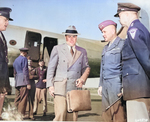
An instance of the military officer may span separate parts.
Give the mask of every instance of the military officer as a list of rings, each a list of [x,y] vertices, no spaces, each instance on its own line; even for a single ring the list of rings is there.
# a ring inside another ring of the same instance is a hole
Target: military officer
[[[14,102],[16,107],[17,107],[19,113],[20,111],[25,118],[25,113],[26,109],[27,101],[29,90],[31,87],[29,80],[28,62],[27,58],[26,57],[28,53],[28,48],[21,48],[19,49],[20,51],[20,56],[18,56],[15,60],[13,64],[14,69],[15,83],[16,93],[16,97]]]
[[[5,94],[4,96],[4,94],[9,91],[10,91],[9,75],[8,74],[8,66],[7,51],[7,43],[3,34],[2,31],[5,31],[9,23],[9,20],[12,21],[14,20],[10,18],[10,13],[12,10],[11,8],[3,7],[1,7],[0,10],[0,120],[1,118],[2,120],[1,115],[3,104]]]
[[[109,122],[113,121],[114,122],[125,122],[126,120],[126,118],[124,108],[122,105],[122,103],[121,98],[118,102],[105,112],[105,110],[108,106],[112,104],[118,99],[120,98],[119,93],[121,93],[122,84],[121,75],[121,54],[122,48],[124,44],[124,40],[120,39],[122,38],[117,37],[116,30],[117,24],[111,20],[107,20],[99,24],[99,28],[103,34],[103,36],[106,42],[108,42],[108,43],[104,48],[102,54],[101,66],[100,73],[100,80],[98,92],[99,95],[102,96],[102,102],[103,114],[103,118],[106,122],[110,121]]]
[[[117,14],[115,14],[115,17],[119,17],[120,19],[120,23],[124,26],[128,27],[127,36],[122,52],[122,62],[123,66],[122,70],[123,92],[123,97],[127,102],[127,114],[128,120],[129,122],[138,121],[144,121],[148,122],[150,117],[149,111],[150,109],[150,34],[149,32],[143,24],[139,21],[138,16],[138,12],[141,8],[138,6],[134,4],[130,3],[118,3],[118,7]]]

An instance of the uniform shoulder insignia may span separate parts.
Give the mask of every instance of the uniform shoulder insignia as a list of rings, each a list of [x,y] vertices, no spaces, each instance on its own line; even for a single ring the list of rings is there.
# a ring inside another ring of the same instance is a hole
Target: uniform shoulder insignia
[[[133,28],[129,30],[129,32],[133,40],[135,37],[136,32],[138,29],[137,28]]]

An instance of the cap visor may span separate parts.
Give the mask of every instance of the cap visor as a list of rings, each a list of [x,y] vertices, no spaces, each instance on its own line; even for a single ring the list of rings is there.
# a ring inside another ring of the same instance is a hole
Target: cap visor
[[[9,18],[9,21],[13,21],[13,19]]]

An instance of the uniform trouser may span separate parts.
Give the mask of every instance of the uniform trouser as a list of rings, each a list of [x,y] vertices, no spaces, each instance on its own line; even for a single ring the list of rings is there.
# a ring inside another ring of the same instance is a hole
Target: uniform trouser
[[[121,93],[121,89],[122,85],[120,81],[120,77],[118,77],[114,78],[105,80],[103,78],[102,94],[102,107],[103,115],[102,115],[104,120],[108,122],[108,121],[111,122],[126,122],[126,116],[125,107],[122,101],[122,99],[119,100],[113,105],[105,112],[105,109],[110,105],[116,101],[118,99],[119,99],[118,94]]]
[[[130,122],[149,122],[150,120],[150,98],[138,98],[140,99],[128,100],[127,101],[127,121]]]
[[[54,121],[77,121],[78,113],[79,112],[68,113],[67,110],[67,105],[66,98],[62,96],[55,95],[54,101],[54,105],[55,117],[53,120]]]
[[[29,107],[29,111],[28,116],[31,118],[33,118],[33,106],[34,108],[33,104],[34,105],[35,91],[35,84],[31,84],[31,89],[29,90],[28,99]]]
[[[47,112],[47,89],[46,88],[40,89],[42,88],[36,88],[35,96],[34,107],[33,112],[36,113],[37,113],[39,101],[41,100],[42,97],[43,103],[43,112]],[[40,95],[41,95],[41,96],[40,97]]]
[[[14,103],[18,110],[18,112],[21,112],[24,116],[25,114],[27,103],[28,93],[29,91],[26,86],[19,86],[21,87],[16,87],[16,97],[14,101]]]

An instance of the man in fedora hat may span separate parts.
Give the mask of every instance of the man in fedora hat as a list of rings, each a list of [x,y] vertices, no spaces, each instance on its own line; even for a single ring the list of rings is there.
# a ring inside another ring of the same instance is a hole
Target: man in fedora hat
[[[77,89],[77,87],[82,87],[82,85],[84,85],[88,76],[90,72],[90,69],[88,64],[87,53],[85,49],[80,47],[76,45],[77,37],[79,34],[76,29],[75,26],[69,26],[67,30],[62,34],[65,34],[66,43],[64,44],[59,45],[55,46],[54,47],[51,54],[50,59],[48,66],[47,77],[47,87],[49,87],[49,91],[51,96],[54,96],[54,102],[55,116],[54,121],[76,121],[77,119],[77,112],[71,113],[67,113],[67,109],[66,96],[67,91],[69,91]]]
[[[150,116],[149,112],[150,108],[150,34],[149,32],[143,24],[139,21],[138,16],[138,11],[140,11],[140,7],[134,4],[130,3],[118,3],[118,7],[117,14],[114,16],[120,18],[120,23],[124,26],[128,27],[127,33],[127,37],[122,51],[122,71],[123,77],[122,75],[123,87],[123,97],[127,102],[127,113],[128,121],[142,121],[144,118],[144,121],[149,121]]]
[[[3,104],[5,93],[6,93],[11,90],[10,84],[9,81],[8,66],[7,50],[7,43],[5,38],[2,32],[3,31],[5,31],[9,23],[9,19],[11,22],[12,20],[10,17],[11,8],[3,7],[1,7],[0,10],[0,118],[1,120],[1,115]]]
[[[102,103],[103,119],[107,122],[126,122],[126,116],[122,101],[122,97],[120,100],[120,95],[122,86],[121,75],[121,54],[122,48],[124,44],[124,40],[118,37],[116,31],[117,25],[114,21],[110,20],[106,20],[99,24],[98,26],[101,31],[106,42],[108,42],[108,43],[104,48],[102,54],[101,66],[100,73],[100,80],[98,92],[99,95],[102,96]],[[113,105],[106,111],[106,108],[112,104],[118,100],[118,102],[117,102]]]
[[[21,112],[25,119],[25,114],[27,102],[28,94],[29,90],[31,87],[29,80],[28,62],[27,58],[26,57],[28,53],[28,48],[20,48],[19,51],[20,49],[20,54],[15,60],[13,64],[14,69],[15,83],[16,93],[16,97],[14,101],[16,108],[17,106],[18,112]]]

